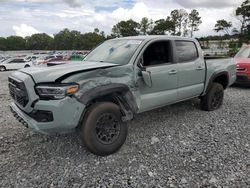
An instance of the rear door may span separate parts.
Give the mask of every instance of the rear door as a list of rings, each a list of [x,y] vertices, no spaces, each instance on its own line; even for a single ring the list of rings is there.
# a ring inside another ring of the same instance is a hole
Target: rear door
[[[203,92],[204,86],[206,69],[205,67],[205,63],[202,55],[200,55],[199,50],[196,43],[192,41],[178,40],[175,41],[176,54],[178,65],[178,81],[177,100],[179,101],[198,96]]]

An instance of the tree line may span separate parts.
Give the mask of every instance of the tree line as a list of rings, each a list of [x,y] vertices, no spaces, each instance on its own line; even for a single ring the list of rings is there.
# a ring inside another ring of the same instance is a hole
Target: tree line
[[[233,25],[231,21],[228,21],[224,19],[217,20],[217,21],[214,27],[214,31],[217,32],[222,32],[225,34],[221,36],[209,36],[200,38],[200,40],[208,41],[209,40],[224,40],[228,39],[237,38],[239,44],[245,43],[249,43],[250,41],[250,0],[245,0],[240,6],[236,8],[235,12],[235,16],[239,23],[240,23],[240,27],[238,28]]]
[[[189,13],[183,9],[176,10],[171,11],[169,16],[165,19],[161,19],[154,21],[151,19],[144,17],[139,23],[131,19],[125,21],[121,21],[114,25],[112,29],[111,34],[106,36],[104,32],[99,30],[98,28],[95,28],[93,32],[86,33],[82,33],[78,31],[73,30],[65,29],[56,34],[52,37],[45,33],[34,34],[31,36],[23,38],[19,36],[10,36],[6,38],[0,37],[0,50],[66,50],[89,50],[93,48],[93,47],[107,39],[119,37],[133,36],[140,35],[161,35],[168,34],[181,36],[185,36],[189,35],[192,37],[194,32],[199,30],[199,26],[201,23],[201,18],[197,10],[193,10]]]
[[[141,22],[139,23],[136,22],[131,19],[126,21],[122,21],[113,26],[112,31],[111,37],[122,37],[126,36],[147,35],[165,35],[165,34],[181,36],[186,36],[190,35],[190,37],[193,37],[194,32],[199,30],[199,25],[202,23],[201,18],[198,11],[194,9],[189,14],[186,10],[182,9],[177,9],[172,11],[171,11],[170,15],[165,19],[161,19],[154,21],[151,19],[145,18],[147,17],[142,18]]]
[[[0,37],[0,50],[41,50],[88,50],[107,39],[106,38],[103,32],[99,32],[98,28],[93,32],[86,33],[82,34],[81,32],[73,30],[71,31],[68,29],[64,29],[52,37],[45,33],[42,33],[34,34],[28,37],[22,38],[24,37],[16,36],[10,36],[6,38]]]
[[[52,37],[44,33],[35,34],[31,36],[23,38],[18,36],[0,37],[0,50],[73,50],[89,50],[100,43],[108,39],[120,37],[143,35],[166,35],[186,36],[193,37],[194,33],[199,30],[199,27],[202,22],[198,11],[194,9],[189,12],[183,9],[175,9],[165,18],[154,21],[146,17],[142,18],[140,22],[137,22],[131,19],[125,21],[121,21],[114,25],[110,35],[105,35],[105,33],[97,28],[95,28],[93,32],[83,33],[73,30],[65,29],[56,34]],[[207,40],[214,39],[221,40],[225,38],[235,37],[239,38],[240,43],[247,42],[250,40],[250,0],[245,0],[235,11],[235,16],[239,21],[241,25],[240,28],[233,27],[232,22],[222,19],[217,21],[214,27],[214,31],[219,32],[224,32],[224,35],[220,36],[209,36],[200,38],[200,40]]]

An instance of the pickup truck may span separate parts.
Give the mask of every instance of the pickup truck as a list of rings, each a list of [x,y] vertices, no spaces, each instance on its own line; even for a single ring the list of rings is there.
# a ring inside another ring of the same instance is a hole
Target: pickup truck
[[[10,94],[14,100],[10,106],[15,117],[25,126],[39,132],[47,134],[58,133],[66,133],[77,130],[83,142],[92,153],[103,156],[116,152],[125,142],[128,132],[127,121],[132,120],[136,114],[182,101],[194,98],[199,98],[201,102],[201,109],[209,111],[218,109],[223,104],[224,89],[233,84],[236,78],[236,66],[233,60],[225,60],[205,62],[198,40],[180,37],[158,36],[136,36],[107,40],[90,52],[82,62],[48,67],[33,67],[19,70],[9,76],[9,86]]]

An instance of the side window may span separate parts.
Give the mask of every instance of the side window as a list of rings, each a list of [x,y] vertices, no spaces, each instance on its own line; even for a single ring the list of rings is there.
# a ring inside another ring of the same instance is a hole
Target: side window
[[[8,63],[17,63],[18,62],[17,59],[13,59],[13,60]]]
[[[10,62],[8,63],[24,63],[24,60],[22,59],[15,59]]]
[[[198,53],[197,48],[195,43],[190,41],[175,41],[176,47],[176,53],[178,58],[178,62],[180,63],[192,61],[196,60],[198,57]]]
[[[25,62],[24,59],[19,59],[18,63],[24,63]]]
[[[143,54],[143,66],[154,66],[163,64],[172,63],[173,62],[172,47],[171,42],[169,41],[158,41],[160,42],[155,42],[149,45]]]

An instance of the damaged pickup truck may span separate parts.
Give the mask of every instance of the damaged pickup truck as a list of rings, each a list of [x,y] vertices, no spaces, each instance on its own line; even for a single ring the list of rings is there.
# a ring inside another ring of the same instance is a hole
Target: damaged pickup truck
[[[199,98],[201,102],[201,109],[209,111],[218,109],[223,104],[224,89],[233,84],[236,78],[236,64],[231,60],[216,60],[205,62],[199,43],[194,39],[178,37],[158,36],[137,36],[108,40],[90,52],[82,62],[49,67],[35,67],[22,69],[13,73],[9,76],[9,90],[14,101],[11,105],[11,110],[16,118],[27,127],[39,132],[47,134],[56,133],[67,133],[76,130],[80,133],[81,138],[88,149],[96,155],[108,155],[117,151],[125,142],[128,130],[126,122],[133,119],[134,115],[143,112],[193,98]]]

